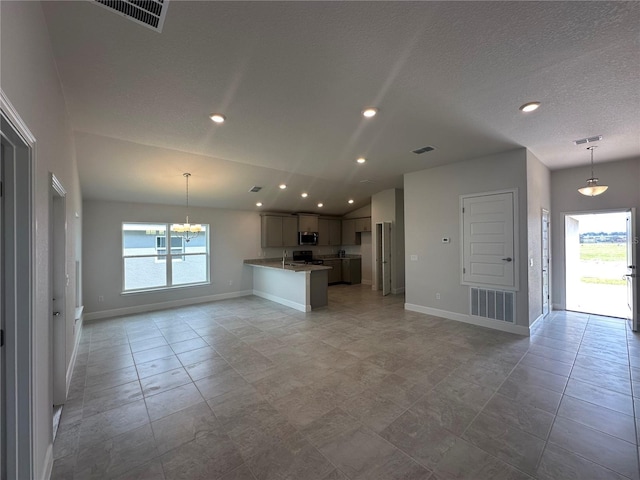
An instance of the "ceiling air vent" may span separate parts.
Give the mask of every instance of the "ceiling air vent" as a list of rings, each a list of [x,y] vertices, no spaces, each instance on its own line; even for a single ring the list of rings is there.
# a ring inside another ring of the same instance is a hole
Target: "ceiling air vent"
[[[249,190],[249,192],[257,193],[258,192],[263,188],[259,186],[252,186]]]
[[[421,154],[435,150],[435,147],[431,146],[426,146],[412,151],[412,153],[417,154]]]
[[[94,0],[94,2],[135,22],[141,24],[161,33],[169,0]]]
[[[573,143],[576,145],[584,145],[582,144],[590,143],[602,140],[602,135],[596,135],[598,136],[594,136],[577,140],[576,139]]]

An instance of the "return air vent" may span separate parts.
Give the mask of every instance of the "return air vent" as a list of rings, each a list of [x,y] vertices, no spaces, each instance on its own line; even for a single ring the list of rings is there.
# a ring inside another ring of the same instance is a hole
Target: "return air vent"
[[[94,2],[129,19],[152,29],[161,33],[165,18],[169,0],[94,0]]]
[[[602,140],[602,135],[596,135],[598,136],[594,136],[577,140],[576,139],[573,143],[576,145],[584,145],[582,144],[590,143]]]
[[[431,146],[426,146],[412,151],[412,153],[417,154],[421,154],[435,150],[435,147]]]
[[[470,311],[472,316],[480,317],[514,323],[515,315],[515,294],[511,291],[506,291],[494,290],[470,287]]]
[[[249,190],[249,192],[257,193],[258,192],[263,188],[259,186],[252,186]]]

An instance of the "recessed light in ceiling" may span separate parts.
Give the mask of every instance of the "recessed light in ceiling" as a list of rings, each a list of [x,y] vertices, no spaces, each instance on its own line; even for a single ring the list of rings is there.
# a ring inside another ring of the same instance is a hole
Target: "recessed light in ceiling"
[[[378,109],[374,107],[368,107],[362,111],[362,115],[367,118],[371,118],[375,116],[378,112]]]
[[[366,162],[366,158],[362,157],[359,158],[355,161],[360,164],[364,164]]]
[[[262,202],[257,202],[256,205],[257,207],[261,207],[263,205]]]
[[[318,203],[317,206],[321,208],[322,206],[323,208],[323,203]]]
[[[301,192],[301,196],[302,198],[306,198],[308,197],[308,193],[304,192],[302,194]]]
[[[214,123],[221,124],[225,122],[226,118],[223,114],[217,113],[212,113],[210,116],[210,118]]]
[[[535,102],[530,102],[526,103],[519,107],[519,110],[525,113],[533,112],[539,108],[541,104],[540,102],[534,101]]]
[[[354,202],[354,200],[353,199],[349,199],[348,202],[349,204],[353,204]]]
[[[279,188],[283,190],[287,188],[287,185],[285,184],[281,184],[280,183]]]

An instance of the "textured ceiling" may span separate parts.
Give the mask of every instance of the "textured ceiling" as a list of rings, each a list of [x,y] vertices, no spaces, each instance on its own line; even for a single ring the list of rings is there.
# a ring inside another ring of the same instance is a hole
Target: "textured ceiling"
[[[88,2],[43,2],[44,10],[76,139],[81,184],[85,198],[181,204],[184,200],[184,171],[190,171],[191,204],[252,210],[260,199],[268,210],[320,210],[310,206],[322,200],[325,213],[341,214],[367,203],[371,194],[390,187],[401,187],[403,173],[525,146],[552,170],[588,163],[588,152],[571,141],[593,135],[604,135],[595,156],[596,163],[640,156],[640,6],[639,2],[193,2],[171,1],[162,34],[143,27]],[[539,111],[524,116],[517,108],[530,99],[543,102]],[[379,116],[366,120],[359,114],[366,105],[380,108]],[[228,122],[217,127],[207,117],[212,112],[225,113]],[[417,156],[410,151],[428,145],[437,146],[436,151]],[[254,184],[265,186],[260,194],[247,193]],[[290,186],[283,192],[275,187],[283,180]],[[368,157],[366,165],[356,165],[356,157]],[[310,191],[307,201],[298,197],[302,190]]]

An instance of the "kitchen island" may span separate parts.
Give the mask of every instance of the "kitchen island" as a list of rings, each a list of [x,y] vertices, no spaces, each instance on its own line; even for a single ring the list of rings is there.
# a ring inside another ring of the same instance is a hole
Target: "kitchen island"
[[[245,265],[253,267],[253,294],[295,309],[299,311],[306,312],[328,305],[328,272],[332,268],[324,265],[301,264],[294,262],[285,262],[284,267],[281,261],[258,259],[249,259],[244,261]]]

